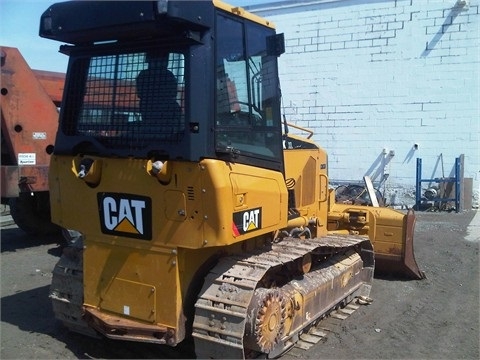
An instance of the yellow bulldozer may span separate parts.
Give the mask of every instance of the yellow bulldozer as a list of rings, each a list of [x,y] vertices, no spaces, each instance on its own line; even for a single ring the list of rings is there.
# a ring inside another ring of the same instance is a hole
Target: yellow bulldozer
[[[60,51],[70,57],[58,130],[50,165],[49,182],[52,220],[71,234],[72,241],[55,267],[50,294],[56,316],[72,331],[112,338],[174,346],[192,337],[197,358],[219,358],[276,357],[294,345],[302,334],[333,310],[357,299],[368,300],[374,271],[386,271],[413,278],[423,278],[413,256],[414,215],[386,208],[335,203],[335,192],[329,187],[327,153],[307,136],[292,134],[292,127],[282,120],[277,58],[285,51],[283,34],[276,34],[274,24],[244,10],[218,1],[72,1],[53,4],[41,16],[40,36],[61,42]]]

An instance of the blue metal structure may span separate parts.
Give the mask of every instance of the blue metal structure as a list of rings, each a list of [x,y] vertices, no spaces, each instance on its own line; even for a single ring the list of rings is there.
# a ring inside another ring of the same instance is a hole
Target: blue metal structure
[[[421,183],[424,182],[447,183],[455,183],[455,198],[444,198],[440,197],[436,198],[428,199],[428,201],[437,202],[455,202],[455,211],[458,213],[460,210],[461,175],[460,177],[461,163],[460,158],[455,158],[455,176],[453,177],[422,179],[422,159],[417,157],[416,170],[416,209],[418,210],[420,207],[422,198]]]

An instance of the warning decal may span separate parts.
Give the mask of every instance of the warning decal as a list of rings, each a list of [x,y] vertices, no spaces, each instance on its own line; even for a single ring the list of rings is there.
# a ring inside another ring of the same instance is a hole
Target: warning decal
[[[36,153],[18,153],[18,165],[36,165]]]

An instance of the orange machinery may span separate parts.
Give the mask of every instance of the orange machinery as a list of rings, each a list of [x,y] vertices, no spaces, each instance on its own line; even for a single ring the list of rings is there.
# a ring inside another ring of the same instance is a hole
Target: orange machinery
[[[1,194],[2,204],[9,204],[12,217],[20,228],[28,233],[45,234],[58,231],[58,227],[50,222],[50,214],[48,188],[48,171],[50,159],[53,150],[58,121],[58,109],[61,104],[65,77],[63,73],[35,70],[31,69],[17,48],[1,46],[1,94],[0,98],[1,118]]]

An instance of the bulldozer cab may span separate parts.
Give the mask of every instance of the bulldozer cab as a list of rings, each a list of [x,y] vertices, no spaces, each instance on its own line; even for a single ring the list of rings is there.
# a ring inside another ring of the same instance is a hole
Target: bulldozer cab
[[[159,160],[176,159],[194,162],[204,158],[221,159],[281,171],[283,167],[277,57],[282,51],[282,37],[276,34],[271,24],[253,15],[239,16],[241,9],[217,2],[177,1],[143,2],[104,2],[91,2],[87,8],[79,2],[56,3],[41,18],[40,36],[69,43],[60,49],[70,57],[69,68],[70,78],[67,84],[55,150],[56,154],[91,154]],[[91,19],[85,12],[104,13],[108,7],[109,18],[101,17],[82,22],[63,22],[67,13],[76,12],[79,18]]]

